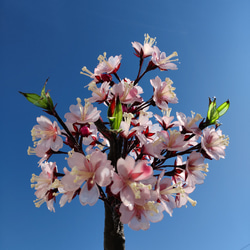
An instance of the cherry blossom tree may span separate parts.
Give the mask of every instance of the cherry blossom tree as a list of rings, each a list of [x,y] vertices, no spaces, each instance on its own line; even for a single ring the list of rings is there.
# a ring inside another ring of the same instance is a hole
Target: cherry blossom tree
[[[168,56],[155,45],[156,39],[146,34],[144,44],[137,42],[131,42],[139,61],[139,68],[137,77],[133,80],[126,78],[121,79],[118,75],[118,71],[121,65],[122,55],[106,58],[106,53],[98,57],[99,63],[92,73],[87,67],[83,67],[81,73],[91,78],[88,88],[91,92],[92,96],[83,102],[77,97],[77,104],[72,104],[63,119],[58,114],[49,93],[45,91],[46,81],[40,95],[32,93],[21,93],[33,104],[43,109],[54,121],[44,116],[37,117],[38,125],[34,126],[31,132],[34,143],[34,147],[29,147],[28,154],[38,156],[41,172],[38,176],[33,174],[31,180],[31,187],[35,189],[36,200],[34,202],[37,208],[45,203],[50,211],[55,211],[54,203],[57,198],[61,207],[78,197],[81,204],[93,206],[99,200],[104,201],[105,213],[104,249],[109,250],[125,249],[125,238],[122,224],[127,224],[133,230],[148,230],[151,223],[156,223],[163,219],[165,212],[172,216],[174,209],[184,206],[189,201],[194,207],[197,203],[190,197],[197,186],[204,182],[208,167],[206,160],[225,158],[225,149],[229,142],[229,138],[222,134],[218,120],[229,109],[229,100],[217,107],[216,99],[209,99],[208,111],[205,118],[192,112],[190,118],[182,113],[176,113],[176,119],[171,114],[170,105],[178,103],[178,99],[174,91],[173,82],[169,77],[162,80],[158,75],[148,83],[139,84],[146,73],[158,69],[164,72],[177,69],[177,51]],[[67,155],[66,159],[68,167],[61,170],[52,159],[55,154]],[[143,87],[152,86],[152,97],[148,100],[143,99]],[[107,116],[103,117],[98,109],[98,105],[104,105],[107,110]],[[154,106],[162,111],[162,116],[152,113],[149,108]]]

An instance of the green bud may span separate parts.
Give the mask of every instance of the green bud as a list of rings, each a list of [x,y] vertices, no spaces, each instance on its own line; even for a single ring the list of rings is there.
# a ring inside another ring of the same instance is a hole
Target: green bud
[[[220,117],[226,113],[229,108],[230,104],[229,100],[227,100],[227,101],[220,105],[217,109],[218,113],[219,113],[219,117]]]
[[[111,102],[108,109],[108,117],[110,124],[112,130],[118,130],[120,126],[120,122],[121,124],[123,114],[122,109],[122,105],[119,99],[119,97],[116,98],[114,97]]]
[[[212,101],[209,97],[209,106],[207,114],[207,119],[206,121],[210,124],[208,125],[216,124],[218,119],[227,112],[228,108],[229,108],[230,104],[229,100],[228,100],[222,104],[217,108],[216,105],[216,99],[215,97]]]
[[[47,83],[48,79],[47,79],[44,85],[40,95],[33,93],[24,93],[20,91],[18,92],[20,93],[29,101],[35,105],[42,108],[47,110],[49,111],[53,110],[54,107],[53,102],[48,92],[46,94],[45,89],[45,87]]]

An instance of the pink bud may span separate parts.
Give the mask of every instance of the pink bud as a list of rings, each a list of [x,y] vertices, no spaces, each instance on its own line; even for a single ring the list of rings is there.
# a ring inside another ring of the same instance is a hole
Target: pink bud
[[[88,126],[84,126],[80,128],[80,133],[83,137],[87,137],[93,133],[91,132],[90,131]]]

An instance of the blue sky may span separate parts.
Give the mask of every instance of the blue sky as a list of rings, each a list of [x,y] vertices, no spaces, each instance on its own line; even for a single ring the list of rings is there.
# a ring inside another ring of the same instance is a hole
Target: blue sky
[[[0,210],[0,248],[5,250],[28,249],[102,249],[104,210],[101,200],[94,207],[82,206],[77,199],[61,208],[56,204],[56,213],[51,213],[45,205],[38,209],[33,205],[34,191],[30,187],[31,173],[40,174],[37,165],[38,157],[26,155],[27,148],[32,145],[30,130],[36,123],[36,117],[43,114],[41,110],[27,102],[17,91],[39,93],[44,82],[49,77],[48,87],[59,112],[62,116],[67,112],[70,105],[76,103],[76,97],[87,98],[90,93],[84,87],[90,80],[79,73],[82,67],[86,66],[92,71],[97,64],[97,57],[106,50],[108,56],[122,55],[122,63],[119,73],[120,77],[136,78],[138,60],[133,54],[131,42],[135,41],[144,42],[144,32],[157,39],[157,46],[168,54],[178,51],[180,62],[178,71],[160,73],[156,71],[144,78],[145,84],[149,84],[149,79],[158,75],[163,79],[168,76],[173,80],[179,102],[173,108],[173,112],[180,111],[189,116],[191,110],[206,116],[208,97],[216,96],[219,104],[230,98],[231,106],[227,114],[221,118],[223,133],[230,136],[230,143],[224,160],[209,162],[210,170],[204,184],[197,187],[191,197],[198,202],[196,207],[189,206],[174,210],[173,217],[166,215],[161,222],[152,224],[149,230],[136,232],[125,226],[126,249],[179,249],[205,250],[218,249],[237,250],[250,249],[250,189],[249,184],[250,166],[248,158],[250,149],[248,128],[250,121],[249,101],[250,39],[250,2],[246,0],[233,1],[229,0],[220,0],[200,1],[196,0],[114,1],[74,1],[56,0],[32,1],[2,0],[0,9],[1,87],[1,156],[0,161],[2,178],[0,184],[1,203]],[[66,161],[59,161],[61,169],[66,166]]]

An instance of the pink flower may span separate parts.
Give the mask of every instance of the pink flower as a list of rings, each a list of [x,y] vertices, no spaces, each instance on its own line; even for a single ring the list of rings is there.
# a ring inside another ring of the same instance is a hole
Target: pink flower
[[[64,195],[62,195],[59,203],[61,208],[62,207],[64,206],[66,202],[70,203],[72,199],[77,195],[75,194],[79,194],[81,185],[82,185],[82,182],[83,181],[79,180],[75,182],[75,176],[71,174],[71,172],[66,169],[68,168],[64,168],[63,170],[65,174],[61,180],[61,185],[59,188],[59,192]]]
[[[125,206],[129,207],[129,209],[133,209],[135,201],[135,199],[139,199],[144,198],[146,199],[150,197],[141,197],[141,191],[143,188],[150,190],[152,185],[148,186],[140,182],[148,179],[152,177],[153,171],[152,167],[147,165],[147,161],[140,161],[135,165],[135,161],[132,157],[128,156],[125,159],[121,158],[117,161],[117,168],[118,174],[114,172],[113,179],[113,183],[111,186],[111,192],[114,194],[118,194],[120,191],[120,197]]]
[[[178,99],[173,91],[176,89],[172,87],[173,82],[168,78],[167,77],[163,83],[160,78],[158,76],[154,79],[151,79],[150,82],[154,89],[154,94],[153,99],[155,103],[159,108],[164,110],[168,109],[168,103],[178,103]]]
[[[171,216],[172,216],[173,209],[176,207],[175,198],[171,195],[181,192],[181,189],[174,184],[173,186],[171,183],[172,182],[170,178],[163,178],[165,171],[166,170],[163,170],[160,175],[157,182],[156,189],[157,194],[157,198],[161,203],[165,211]]]
[[[164,148],[170,151],[184,151],[189,147],[190,143],[190,141],[185,141],[185,135],[180,132],[176,130],[170,130],[170,129],[167,131],[163,130],[158,133],[158,136],[160,140],[163,144],[163,148]],[[168,132],[169,130],[169,134]]]
[[[90,206],[94,205],[97,201],[100,195],[99,190],[97,185],[104,187],[110,184],[112,175],[113,167],[111,166],[111,162],[107,159],[107,155],[99,151],[95,151],[87,157],[86,157],[80,153],[74,152],[68,159],[68,164],[72,170],[71,171],[71,175],[75,176],[74,182],[80,185],[86,180],[86,182],[81,189],[79,196],[80,201],[82,205],[90,204]],[[72,185],[71,182],[73,180],[69,180],[70,183],[66,185]]]
[[[35,125],[31,131],[32,139],[34,141],[34,146],[36,146],[35,151],[36,154],[40,157],[41,157],[50,149],[57,152],[59,149],[63,147],[63,141],[61,137],[60,138],[61,133],[60,129],[56,121],[52,122],[47,118],[43,116],[41,116],[37,118],[37,123],[38,121],[39,125]],[[39,142],[35,140],[40,139]]]
[[[143,35],[145,36],[144,45],[138,42],[132,42],[132,45],[135,50],[136,54],[136,56],[145,58],[149,56],[151,56],[154,51],[153,47],[152,47],[155,43],[156,38],[152,38],[147,34]]]
[[[176,122],[171,123],[174,118],[173,116],[166,116],[166,115],[162,117],[156,114],[154,116],[156,119],[160,124],[163,128],[165,130],[174,126],[178,126],[176,124]]]
[[[97,88],[96,84],[95,82],[91,82],[88,89],[92,91],[92,97],[87,100],[92,103],[95,102],[101,103],[105,101],[106,101],[107,98],[109,93],[109,89],[110,87],[108,82],[103,82],[100,88]]]
[[[190,202],[192,206],[196,206],[197,202],[189,197],[188,195],[194,191],[195,187],[196,186],[192,186],[188,185],[187,184],[183,178],[182,175],[184,173],[183,171],[180,175],[176,175],[172,177],[172,179],[174,182],[176,186],[176,198],[175,196],[176,207],[180,208],[181,206],[186,205],[186,204],[188,201]],[[177,159],[179,162],[179,166],[182,161],[181,157],[178,159]]]
[[[85,66],[81,69],[83,70],[79,73],[85,75],[93,79],[94,81],[94,82],[98,83],[106,81],[109,82],[112,80],[112,76],[109,74],[103,73],[105,74],[95,74],[88,70],[86,66]]]
[[[154,49],[154,51],[152,55],[152,59],[151,59],[154,65],[155,65],[161,70],[168,70],[168,69],[172,70],[176,70],[177,68],[176,64],[172,63],[174,61],[178,61],[178,59],[173,59],[171,60],[172,57],[174,57],[178,56],[177,52],[173,52],[172,54],[167,57],[165,52],[161,52],[158,47],[155,46]]]
[[[135,102],[139,102],[141,103],[143,99],[140,96],[143,92],[142,88],[137,85],[135,87],[133,84],[130,80],[125,78],[126,79],[122,80],[119,84],[116,84],[113,86],[111,91],[114,96],[119,96],[121,103],[126,104],[132,104]]]
[[[145,230],[149,229],[150,225],[150,222],[158,222],[162,220],[163,218],[163,210],[164,210],[161,204],[153,201],[149,201],[141,205],[137,205],[136,203],[131,211],[126,205],[122,204],[121,205],[119,210],[121,214],[120,221],[124,224],[128,224],[128,226],[132,229],[137,231],[141,229]]]
[[[202,119],[202,116],[199,114],[197,114],[194,116],[195,113],[194,112],[190,112],[192,113],[192,117],[186,117],[186,115],[180,112],[178,113],[177,111],[176,116],[179,122],[180,130],[182,131],[184,128],[185,132],[190,132],[194,133],[198,135],[201,135],[202,133],[198,126],[195,123],[201,119]]]
[[[94,122],[98,120],[100,115],[100,112],[102,111],[98,111],[96,107],[94,108],[92,104],[90,102],[86,102],[84,107],[82,106],[80,98],[77,98],[78,105],[71,105],[70,108],[71,113],[66,113],[65,116],[66,120],[67,118],[67,122],[73,123],[77,123],[81,124]]]
[[[55,200],[55,192],[53,188],[52,189],[52,184],[56,179],[55,173],[57,172],[57,167],[55,162],[46,162],[41,164],[41,167],[42,171],[39,176],[32,174],[31,183],[38,182],[35,184],[31,184],[31,187],[36,189],[34,190],[36,190],[35,194],[37,198],[34,202],[36,207],[40,207],[45,201],[47,205],[47,206],[50,211],[55,211],[53,204]]]
[[[182,190],[182,192],[176,194],[175,203],[176,201],[176,206],[179,208],[185,205],[188,201],[190,202],[192,206],[196,206],[197,202],[189,197],[189,194],[193,192],[195,188],[193,185],[193,187],[191,186],[184,186]]]
[[[208,164],[205,164],[204,161],[205,158],[201,155],[203,154],[193,151],[188,158],[187,162],[186,163],[186,170],[187,176],[186,180],[189,186],[193,186],[196,184],[201,184],[204,182],[205,174],[201,171],[208,172]]]
[[[98,57],[99,63],[97,67],[95,68],[94,73],[95,75],[99,75],[105,73],[109,74],[113,74],[117,72],[120,66],[121,62],[121,55],[113,57],[114,56],[109,57],[107,61],[106,54],[106,53],[105,51],[103,56],[101,55]]]
[[[141,127],[132,127],[130,130],[130,123],[125,122],[127,121],[122,121],[120,125],[120,129],[122,130],[121,132],[121,136],[127,139],[128,139],[135,135],[140,128]]]
[[[158,139],[153,142],[149,142],[145,143],[142,147],[142,154],[145,155],[151,156],[159,159],[164,159],[164,158],[161,154],[163,147],[164,149],[164,144],[159,140]]]
[[[227,136],[223,135],[222,136],[222,131],[220,129],[216,130],[215,129],[214,127],[208,127],[203,130],[203,136],[201,139],[201,143],[202,147],[205,151],[207,155],[211,158],[218,160],[221,158],[224,158],[225,154],[225,149],[227,145],[228,147],[229,142],[229,138]]]

